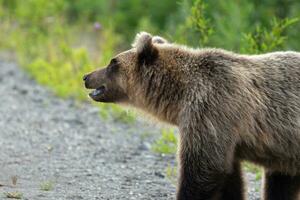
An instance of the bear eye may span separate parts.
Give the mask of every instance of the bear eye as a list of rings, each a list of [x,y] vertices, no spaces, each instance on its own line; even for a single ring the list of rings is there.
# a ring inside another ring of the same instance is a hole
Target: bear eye
[[[108,66],[106,71],[108,76],[110,76],[114,73],[117,72],[118,68],[118,62],[114,57],[114,60],[113,58]]]
[[[118,63],[117,60],[118,59],[113,58],[110,62],[109,66],[110,65],[116,65]]]

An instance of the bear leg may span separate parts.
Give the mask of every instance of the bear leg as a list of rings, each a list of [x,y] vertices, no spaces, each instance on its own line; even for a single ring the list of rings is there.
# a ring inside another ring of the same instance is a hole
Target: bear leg
[[[180,148],[179,155],[179,164],[180,170],[177,194],[177,200],[223,200],[222,191],[226,182],[230,180],[231,181],[228,175],[232,177],[239,173],[238,166],[234,171],[231,164],[226,164],[232,161],[226,160],[226,156],[209,148],[213,148],[214,144],[206,143],[207,145],[203,145],[202,148],[197,149],[195,146],[191,145],[191,149],[188,149],[187,145],[182,139],[180,145],[185,146],[185,147]],[[242,199],[234,198],[232,199],[233,193],[228,192],[229,188],[227,188],[227,194],[224,188],[224,195],[232,200],[241,200]],[[241,178],[235,178],[236,186],[237,188],[239,184]],[[210,154],[207,154],[208,150],[210,150]],[[217,150],[222,148],[216,147]],[[198,143],[193,143],[196,145]],[[225,154],[226,150],[225,149],[224,154]],[[226,169],[229,167],[230,169]]]
[[[224,183],[224,187],[222,189],[221,194],[221,198],[219,199],[226,200],[243,200],[245,199],[245,195],[244,182],[242,173],[241,168],[241,163],[239,162],[235,162],[231,173],[227,175],[226,179]]]
[[[264,196],[264,200],[297,200],[300,198],[299,194],[300,190],[300,176],[291,176],[287,175],[277,172],[266,172],[265,175]]]

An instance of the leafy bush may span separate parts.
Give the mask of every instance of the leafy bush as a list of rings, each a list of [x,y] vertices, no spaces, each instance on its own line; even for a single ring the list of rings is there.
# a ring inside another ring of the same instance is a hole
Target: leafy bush
[[[196,0],[191,8],[191,15],[187,18],[187,22],[189,26],[194,28],[194,29],[199,35],[200,41],[199,39],[199,44],[200,46],[204,46],[207,45],[211,34],[212,34],[213,30],[212,30],[210,21],[206,19],[205,15],[204,14],[207,6],[204,2],[203,4],[203,0]]]
[[[287,36],[285,34],[287,28],[298,21],[298,19],[296,18],[290,19],[278,20],[275,18],[273,18],[271,26],[271,29],[269,30],[260,26],[256,26],[256,28],[254,32],[253,33],[249,33],[244,35],[244,40],[242,44],[245,46],[241,48],[242,52],[253,54],[268,52],[281,49],[283,48],[286,40],[287,40]]]
[[[212,27],[209,19],[207,18],[206,13],[207,4],[202,0],[197,0],[192,3],[188,1],[183,1],[182,4],[182,12],[184,16],[183,22],[179,26],[175,32],[175,37],[174,39],[181,43],[188,44],[192,46],[198,47],[199,46],[203,47],[207,45],[209,42],[210,37],[213,32],[213,28]]]
[[[67,24],[64,20],[46,23],[52,18],[56,20],[63,19],[64,15],[61,13],[65,8],[61,1],[31,0],[25,3],[21,3],[9,4],[1,2],[5,6],[0,6],[0,8],[6,12],[11,11],[11,17],[6,18],[8,15],[2,16],[3,31],[1,33],[4,37],[0,38],[0,44],[2,48],[5,47],[16,51],[18,60],[20,63],[38,83],[48,86],[53,92],[59,96],[66,98],[73,98],[81,100],[87,99],[87,93],[83,86],[82,79],[83,74],[93,70],[97,66],[104,66],[114,55],[121,38],[114,32],[114,28],[110,25],[105,26],[100,30],[93,30],[93,24],[83,25],[73,25]],[[100,110],[102,116],[110,116],[108,118],[112,118],[125,123],[132,123],[134,120],[134,114],[127,115],[126,111],[115,105],[105,105],[99,104]],[[83,34],[89,35],[86,43],[80,43],[80,47],[74,47],[78,41],[82,39],[79,34],[84,27],[87,31]],[[32,13],[31,7],[36,8],[35,12]],[[11,23],[17,24],[15,26],[9,25]],[[90,49],[93,49],[91,53]],[[92,46],[87,45],[92,44]]]

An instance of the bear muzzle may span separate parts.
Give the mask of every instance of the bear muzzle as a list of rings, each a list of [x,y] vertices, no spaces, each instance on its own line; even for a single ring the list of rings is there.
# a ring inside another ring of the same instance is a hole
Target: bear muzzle
[[[102,71],[99,70],[85,75],[83,76],[83,80],[86,88],[89,89],[94,89],[93,91],[89,93],[90,98],[91,98],[96,101],[99,101],[101,98],[105,93],[107,89],[105,85],[100,83],[99,79],[103,79]]]
[[[90,97],[94,100],[98,100],[98,97],[102,96],[105,92],[106,90],[105,86],[99,86],[101,87],[97,88],[90,93],[89,94]]]
[[[94,90],[89,93],[89,97],[95,101],[100,102],[106,103],[110,103],[115,102],[113,103],[128,101],[128,97],[124,90],[118,85],[118,83],[114,77],[108,76],[107,69],[108,68],[103,68],[105,69],[100,69],[92,72],[83,76],[83,80],[86,88],[88,89],[92,89]]]

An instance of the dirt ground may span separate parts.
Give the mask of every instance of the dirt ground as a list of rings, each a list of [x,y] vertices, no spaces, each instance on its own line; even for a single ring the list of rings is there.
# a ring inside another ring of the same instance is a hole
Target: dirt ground
[[[169,200],[174,199],[175,187],[165,175],[166,168],[175,163],[175,156],[162,156],[151,151],[151,141],[160,135],[158,129],[139,120],[133,125],[127,125],[113,121],[103,120],[99,117],[99,109],[87,104],[79,104],[71,100],[63,100],[56,97],[48,90],[38,85],[32,80],[15,64],[6,62],[0,62],[0,166],[1,170],[0,177],[0,199],[6,199],[6,192],[18,191],[22,195],[22,199],[35,200],[58,200],[62,199],[73,200],[92,200],[97,199],[110,200],[125,199],[148,200]],[[250,172],[246,176],[249,182],[249,199],[254,200],[259,199],[259,184]],[[12,179],[16,179],[16,185],[12,184]],[[143,133],[154,133],[147,136]]]

